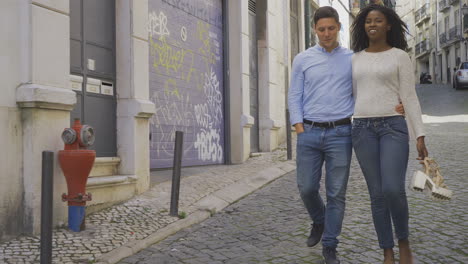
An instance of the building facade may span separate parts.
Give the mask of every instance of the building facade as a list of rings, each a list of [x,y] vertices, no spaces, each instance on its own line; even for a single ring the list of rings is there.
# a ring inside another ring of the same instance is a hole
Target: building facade
[[[366,6],[370,4],[374,4],[383,5],[390,8],[395,9],[396,7],[396,0],[350,0],[350,7],[351,11],[355,16],[359,11],[359,10]]]
[[[440,75],[440,83],[451,84],[453,81],[453,76],[454,70],[462,61],[466,61],[467,57],[467,49],[462,27],[463,13],[463,5],[467,2],[460,0],[439,0],[437,3],[437,18],[438,44],[440,48],[437,54],[440,62],[436,68],[437,74]]]
[[[437,44],[437,30],[435,26],[437,6],[435,2],[428,0],[419,0],[417,1],[403,1],[397,5],[396,10],[397,12],[408,27],[409,33],[407,35],[407,39],[409,48],[408,52],[414,64],[415,83],[419,83],[419,76],[424,73],[432,76],[433,81],[436,81],[439,76],[436,70],[436,66],[439,62],[436,55],[439,48]]]
[[[436,63],[435,57],[436,49],[435,36],[437,35],[435,31],[436,27],[433,26],[435,23],[434,15],[436,6],[434,2],[427,0],[425,1],[416,1],[416,5],[413,13],[414,15],[415,32],[414,40],[414,57],[416,61],[415,70],[416,77],[424,73],[428,73],[436,79],[437,75],[434,70],[434,66]],[[418,83],[418,78],[416,80]]]
[[[416,83],[419,83],[419,78],[422,73],[429,73],[432,77],[433,83],[452,84],[454,69],[463,61],[467,60],[467,46],[466,35],[464,32],[467,27],[463,22],[468,22],[465,18],[468,11],[466,0],[444,0],[438,1],[424,0],[410,1],[408,0],[398,1],[396,11],[407,25],[409,29],[410,33],[407,37],[408,43],[410,47],[409,52],[414,62],[415,75]]]
[[[417,69],[415,57],[415,47],[416,43],[417,30],[415,22],[414,9],[415,11],[416,3],[412,0],[401,0],[403,1],[398,1],[398,5],[396,5],[395,10],[402,20],[406,25],[408,29],[408,33],[406,34],[406,38],[408,45],[408,49],[407,51],[413,63],[413,69],[416,76]]]
[[[0,71],[4,77],[1,81],[0,114],[0,143],[7,148],[0,156],[0,182],[0,241],[21,233],[38,234],[40,225],[41,152],[45,150],[56,152],[64,148],[60,133],[76,118],[95,128],[97,157],[87,185],[87,191],[94,195],[87,208],[89,213],[128,199],[150,188],[150,168],[169,168],[173,157],[175,131],[184,131],[184,166],[243,163],[253,153],[273,150],[286,140],[286,97],[292,58],[306,46],[305,23],[305,10],[319,7],[316,1],[293,0],[281,1],[253,0],[231,1],[224,0],[184,1],[160,0],[102,0],[98,1],[26,0],[8,0],[0,2],[0,13],[8,27],[2,27],[0,31],[8,40],[1,43]],[[54,164],[54,225],[61,225],[67,221],[67,208],[60,198],[60,194],[68,192],[64,177],[55,157]]]

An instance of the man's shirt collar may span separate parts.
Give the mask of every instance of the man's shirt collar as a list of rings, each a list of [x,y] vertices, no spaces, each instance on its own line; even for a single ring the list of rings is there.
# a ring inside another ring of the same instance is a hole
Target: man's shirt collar
[[[341,47],[339,43],[337,44],[339,45],[330,52],[326,52],[328,51],[318,43],[313,47],[320,51],[324,53],[328,53],[331,54],[339,50],[340,48],[341,50]]]

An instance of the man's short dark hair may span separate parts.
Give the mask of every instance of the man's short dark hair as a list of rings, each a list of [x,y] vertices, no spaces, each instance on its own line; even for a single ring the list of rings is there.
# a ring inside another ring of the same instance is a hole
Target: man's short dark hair
[[[315,26],[316,25],[319,19],[326,18],[334,18],[338,24],[339,22],[340,24],[338,12],[332,7],[330,6],[324,6],[319,8],[318,8],[315,13],[313,18],[314,22]]]

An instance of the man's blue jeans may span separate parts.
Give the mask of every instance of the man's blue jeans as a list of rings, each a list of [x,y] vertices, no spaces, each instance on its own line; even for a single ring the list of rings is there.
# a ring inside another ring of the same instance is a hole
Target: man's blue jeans
[[[316,224],[324,224],[324,232],[322,238],[322,246],[336,248],[338,243],[338,237],[341,231],[345,207],[345,197],[347,184],[349,176],[349,171],[352,152],[351,133],[351,125],[341,125],[334,128],[325,128],[313,127],[312,125],[304,124],[304,132],[298,135],[297,144],[297,182],[301,197],[312,220]],[[325,205],[319,193],[321,176],[322,176],[322,166],[325,161],[326,174],[325,179],[325,184],[327,200]]]
[[[409,234],[408,229],[408,206],[405,188],[405,178],[409,154],[409,143],[408,131],[405,119],[401,116],[393,116],[391,117],[369,118],[354,118],[353,123],[352,137],[354,150],[367,183],[371,201],[371,207],[373,219],[379,242],[380,248],[392,248],[394,245],[392,227],[392,219],[396,235],[398,239],[407,239]]]

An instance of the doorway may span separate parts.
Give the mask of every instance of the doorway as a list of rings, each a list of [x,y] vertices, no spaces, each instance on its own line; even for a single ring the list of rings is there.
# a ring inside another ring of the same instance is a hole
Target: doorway
[[[257,27],[256,0],[249,0],[249,33],[250,39],[249,43],[250,61],[249,71],[250,79],[249,91],[250,97],[250,114],[254,119],[254,123],[250,129],[250,152],[252,153],[259,152],[259,102],[258,79],[258,60],[257,37]]]
[[[96,134],[96,142],[89,148],[96,150],[96,157],[107,157],[116,156],[117,149],[116,144],[116,109],[115,82],[116,78],[115,61],[115,0],[70,0],[70,69],[73,89],[76,93],[77,99],[77,104],[71,112],[71,125],[75,118],[80,118],[82,123],[93,127]]]

